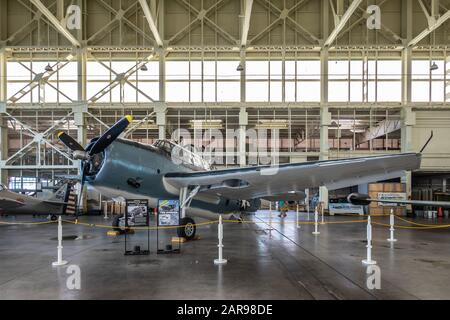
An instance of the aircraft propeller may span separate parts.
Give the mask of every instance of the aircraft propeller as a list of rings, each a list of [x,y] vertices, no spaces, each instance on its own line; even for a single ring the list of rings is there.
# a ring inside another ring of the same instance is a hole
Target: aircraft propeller
[[[78,143],[75,139],[64,132],[59,132],[58,137],[64,145],[73,151],[73,155],[75,159],[83,160],[81,168],[82,172],[81,177],[81,185],[80,194],[77,202],[76,219],[78,219],[79,210],[86,177],[90,169],[90,161],[91,157],[104,151],[127,127],[132,121],[132,115],[127,115],[121,119],[99,137],[88,151]]]

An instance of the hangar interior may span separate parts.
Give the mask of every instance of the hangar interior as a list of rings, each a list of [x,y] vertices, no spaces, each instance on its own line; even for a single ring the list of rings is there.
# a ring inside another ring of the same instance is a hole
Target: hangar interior
[[[433,138],[424,151],[420,169],[394,181],[405,183],[407,198],[421,200],[436,200],[435,192],[447,200],[447,183],[450,173],[450,34],[450,0],[149,0],[0,0],[0,175],[2,184],[14,191],[43,196],[63,180],[62,175],[79,175],[79,162],[70,156],[70,150],[58,140],[58,132],[64,130],[84,146],[93,138],[99,136],[125,115],[133,115],[133,121],[124,134],[125,138],[149,144],[161,139],[179,140],[177,128],[194,134],[199,123],[201,145],[212,144],[211,131],[223,134],[221,144],[228,144],[227,130],[278,129],[277,148],[280,164],[420,151],[433,130]],[[345,276],[330,269],[323,273],[335,279],[335,293],[313,292],[299,294],[292,282],[296,276],[297,254],[311,263],[301,269],[319,265],[332,250],[360,250],[358,258],[366,249],[332,243],[334,236],[362,240],[365,227],[349,237],[352,227],[327,228],[322,237],[329,246],[318,245],[315,237],[299,235],[293,226],[277,231],[272,243],[250,227],[251,235],[242,236],[236,224],[229,228],[235,245],[230,245],[228,255],[236,255],[238,263],[258,268],[258,263],[246,258],[245,252],[263,247],[263,257],[253,259],[266,266],[261,275],[271,274],[268,283],[252,291],[239,290],[230,294],[232,276],[249,269],[236,269],[220,278],[225,289],[216,289],[216,281],[209,278],[207,287],[214,298],[255,298],[259,290],[274,285],[277,289],[263,297],[310,298],[347,298],[448,297],[448,290],[437,284],[450,262],[441,252],[448,251],[448,233],[400,230],[408,242],[402,243],[404,264],[395,265],[432,273],[435,267],[438,271],[431,280],[436,287],[428,288],[424,279],[399,288],[404,276],[393,275],[386,290],[376,296],[357,285],[345,291]],[[262,164],[252,158],[252,139],[239,134],[230,138],[235,148],[223,154],[217,167],[231,168]],[[180,263],[198,262],[202,254],[215,255],[215,226],[210,226],[200,244],[189,243]],[[11,277],[2,269],[3,288],[0,298],[29,297],[20,290],[19,276]],[[331,191],[322,188],[314,192],[327,209],[329,200],[347,195],[351,189]],[[424,255],[428,241],[433,263],[406,261],[412,246]],[[381,19],[379,28],[368,28],[369,5],[379,6]],[[288,254],[275,252],[289,250],[282,236],[284,231],[296,242],[306,241],[305,247]],[[81,8],[79,25],[67,27],[69,6]],[[24,248],[26,242],[11,229],[2,235],[2,245],[8,253],[7,233]],[[346,268],[347,261],[334,257],[328,264]],[[75,256],[86,244],[69,245],[69,252]],[[92,191],[87,197],[102,204],[102,195]],[[35,228],[25,236],[48,239]],[[265,254],[273,254],[281,266],[273,266]],[[198,270],[215,277],[213,265]],[[96,230],[94,243],[102,243],[103,231]],[[43,249],[43,260],[51,255],[51,243]],[[86,297],[103,297],[98,289],[87,293]],[[154,259],[146,262],[149,267],[167,263]],[[177,294],[161,287],[166,297],[182,297]],[[389,263],[389,249],[378,253]],[[306,286],[316,286],[311,272]],[[13,261],[25,263],[24,257],[14,256]],[[425,291],[412,295],[415,285]],[[363,275],[358,275],[354,283],[363,282]],[[290,282],[284,295],[281,285]],[[140,275],[139,262],[132,262]],[[42,297],[55,297],[49,290]],[[68,297],[78,298],[70,292],[64,292]],[[145,297],[145,292],[138,292],[136,297]],[[81,231],[70,225],[72,233]],[[282,284],[275,284],[278,277],[283,279]],[[54,229],[43,227],[48,234]],[[242,240],[248,244],[236,247]],[[157,282],[153,277],[148,284]]]

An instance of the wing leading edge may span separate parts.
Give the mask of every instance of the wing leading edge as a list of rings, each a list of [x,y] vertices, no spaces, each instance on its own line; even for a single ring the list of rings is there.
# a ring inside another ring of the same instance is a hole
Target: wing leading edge
[[[176,188],[200,186],[202,193],[208,193],[241,200],[258,198],[295,191],[301,191],[307,188],[326,186],[331,190],[369,182],[394,178],[404,175],[404,171],[416,170],[420,167],[421,153],[402,153],[404,154],[389,155],[309,162],[282,164],[277,167],[261,166],[216,170],[200,172],[183,173],[179,172],[167,173],[164,177],[164,182]]]

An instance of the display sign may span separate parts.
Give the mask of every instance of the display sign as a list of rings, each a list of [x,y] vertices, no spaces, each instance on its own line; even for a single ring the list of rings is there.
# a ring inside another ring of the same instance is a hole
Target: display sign
[[[336,214],[356,214],[363,215],[364,213],[363,208],[364,207],[360,205],[356,205],[349,203],[329,203],[329,212],[331,215]]]
[[[180,221],[180,200],[158,200],[158,226],[178,226]]]
[[[144,226],[148,225],[148,200],[141,199],[137,199],[133,200],[127,199],[126,202],[126,213],[128,220],[128,226]]]
[[[407,198],[406,193],[398,192],[378,192],[377,199],[382,200],[406,200]],[[396,206],[399,204],[393,203],[378,203],[379,206]]]

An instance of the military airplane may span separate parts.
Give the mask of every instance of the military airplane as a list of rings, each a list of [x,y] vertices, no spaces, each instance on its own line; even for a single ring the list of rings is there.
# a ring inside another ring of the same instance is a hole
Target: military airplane
[[[30,196],[9,191],[5,185],[0,185],[0,214],[9,215],[24,215],[28,214],[35,215],[49,215],[53,218],[57,215],[61,215],[66,213],[67,203],[71,188],[71,183],[65,183],[50,197],[46,199],[40,199]]]
[[[132,121],[132,116],[125,116],[99,137],[92,139],[85,148],[63,131],[58,134],[59,139],[72,150],[73,158],[81,161],[81,184],[87,183],[104,195],[112,198],[121,196],[130,199],[148,199],[150,207],[157,207],[158,199],[179,199],[182,217],[178,234],[189,239],[195,236],[196,229],[193,217],[201,217],[209,219],[217,219],[217,214],[230,214],[244,211],[251,212],[258,210],[262,199],[269,197],[272,201],[278,197],[283,200],[289,194],[305,197],[304,189],[308,188],[324,186],[331,190],[364,183],[394,178],[402,176],[405,170],[414,170],[420,167],[422,153],[404,153],[400,154],[298,163],[280,164],[275,168],[271,165],[222,169],[215,170],[199,155],[168,140],[158,140],[151,146],[118,137]],[[117,226],[121,221],[116,219],[112,225]]]

